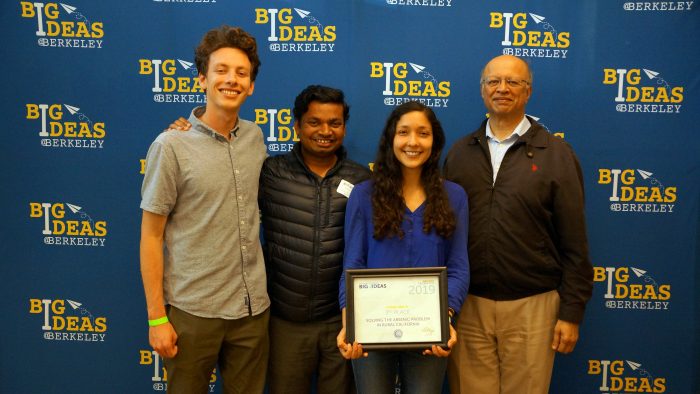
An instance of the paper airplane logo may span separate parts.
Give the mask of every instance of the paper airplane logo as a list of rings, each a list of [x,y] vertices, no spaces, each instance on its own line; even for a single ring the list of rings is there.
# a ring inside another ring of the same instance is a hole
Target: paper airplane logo
[[[72,106],[65,104],[64,103],[64,107],[72,114],[70,115],[75,115],[80,109],[80,108]]]
[[[647,179],[653,175],[653,173],[646,171],[638,169],[637,170],[637,171],[643,179]]]
[[[642,364],[626,360],[626,363],[633,369],[631,370],[636,370],[640,368]]]
[[[649,79],[653,79],[657,77],[659,74],[660,73],[651,70],[645,69],[643,69],[643,70],[648,77]]]
[[[82,207],[68,203],[65,204],[69,207],[69,208],[74,214],[78,212],[82,209]]]
[[[189,70],[193,65],[193,63],[192,62],[188,62],[180,59],[176,59],[185,70]]]
[[[646,274],[647,271],[633,267],[631,267],[632,270],[637,277],[641,277]]]
[[[416,73],[420,74],[425,68],[426,67],[417,64],[411,63],[409,61],[409,64],[413,69]]]
[[[531,18],[535,21],[536,24],[538,24],[545,20],[546,18],[542,16],[536,14],[530,13]]]
[[[308,11],[296,8],[293,9],[297,12],[297,14],[303,19],[305,18],[311,13]]]
[[[77,8],[72,6],[62,3],[59,4],[65,9],[68,14],[72,14],[76,9]]]
[[[74,309],[78,309],[82,304],[76,301],[73,301],[69,299],[67,299],[68,302],[70,306]]]

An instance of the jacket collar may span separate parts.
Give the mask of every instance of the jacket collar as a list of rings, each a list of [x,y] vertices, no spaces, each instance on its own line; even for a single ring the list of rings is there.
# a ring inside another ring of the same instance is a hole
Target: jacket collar
[[[548,143],[548,133],[545,128],[531,117],[526,115],[531,124],[531,126],[523,135],[519,137],[515,144],[524,143],[530,146],[538,148],[546,148]],[[485,147],[487,146],[486,127],[487,119],[485,119],[479,128],[473,133],[471,135],[468,141],[469,145],[481,144]]]
[[[326,177],[330,176],[338,170],[342,164],[342,163],[347,157],[347,151],[342,144],[336,152],[337,160],[333,167],[327,172]],[[313,174],[306,164],[303,159],[300,142],[296,142],[292,150],[292,155],[299,163],[305,170],[308,174]]]

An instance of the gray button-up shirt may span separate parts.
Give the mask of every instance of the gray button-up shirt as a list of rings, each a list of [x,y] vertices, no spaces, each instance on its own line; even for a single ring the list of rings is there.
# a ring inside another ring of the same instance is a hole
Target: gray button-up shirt
[[[200,317],[234,319],[261,313],[269,307],[264,262],[259,236],[259,210],[257,201],[260,170],[266,154],[261,128],[251,122],[239,119],[229,141],[202,122],[194,115],[196,108],[188,118],[193,127],[187,132],[162,132],[149,148],[142,190],[141,209],[168,217],[165,229],[164,296],[166,303]]]

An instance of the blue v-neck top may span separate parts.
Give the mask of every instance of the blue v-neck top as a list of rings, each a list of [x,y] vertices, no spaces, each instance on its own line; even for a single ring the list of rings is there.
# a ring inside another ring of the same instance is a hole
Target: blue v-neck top
[[[467,250],[468,214],[468,205],[466,193],[459,185],[448,181],[443,182],[456,218],[456,228],[450,239],[438,236],[432,228],[429,234],[423,233],[423,216],[425,209],[425,202],[412,212],[406,207],[402,224],[404,238],[394,237],[377,240],[373,238],[374,229],[371,196],[373,188],[373,181],[369,180],[355,186],[347,202],[344,231],[345,237],[344,260],[344,269],[429,267],[440,266],[447,266],[448,288],[448,305],[458,313],[466,296],[469,283],[469,266]],[[340,279],[339,298],[341,309],[346,306],[345,277],[344,272]]]

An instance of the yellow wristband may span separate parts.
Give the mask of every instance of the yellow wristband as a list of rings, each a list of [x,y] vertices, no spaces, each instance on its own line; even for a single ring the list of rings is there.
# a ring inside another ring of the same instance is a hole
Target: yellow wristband
[[[157,319],[152,320],[148,320],[148,325],[151,327],[153,327],[161,325],[166,323],[169,322],[167,315]]]

